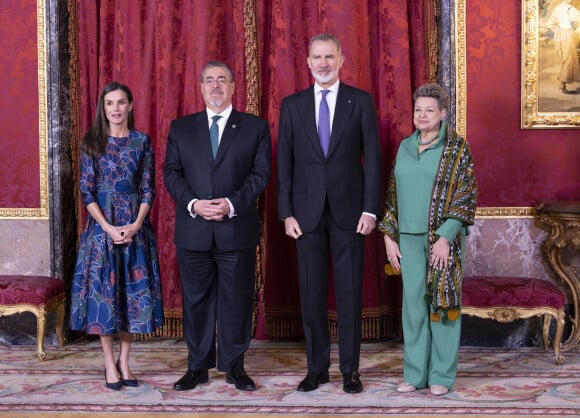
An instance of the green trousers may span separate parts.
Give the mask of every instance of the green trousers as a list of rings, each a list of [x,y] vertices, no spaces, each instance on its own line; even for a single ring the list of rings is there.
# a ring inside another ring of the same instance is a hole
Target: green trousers
[[[435,385],[440,385],[451,388],[456,378],[461,327],[461,317],[456,320],[449,320],[446,315],[442,313],[440,322],[432,322],[429,317],[433,307],[425,302],[424,297],[426,290],[426,273],[428,260],[427,247],[427,234],[400,234],[401,269],[403,285],[402,320],[404,344],[404,381],[418,388],[423,388]]]

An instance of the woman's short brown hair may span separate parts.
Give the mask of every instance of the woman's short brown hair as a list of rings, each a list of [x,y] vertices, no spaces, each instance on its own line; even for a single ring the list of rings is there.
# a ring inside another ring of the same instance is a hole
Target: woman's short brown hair
[[[421,86],[417,88],[413,95],[413,99],[414,103],[419,97],[429,97],[434,98],[438,101],[439,109],[449,109],[450,100],[448,94],[445,89],[438,84],[434,83],[429,83]]]

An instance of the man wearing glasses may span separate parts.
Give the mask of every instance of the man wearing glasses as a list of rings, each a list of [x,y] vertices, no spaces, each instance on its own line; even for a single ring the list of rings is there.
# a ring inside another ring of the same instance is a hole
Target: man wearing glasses
[[[173,120],[168,137],[164,173],[165,184],[176,205],[174,241],[176,245],[182,291],[183,319],[183,335],[188,348],[188,371],[173,385],[176,391],[190,390],[209,381],[208,370],[214,367],[226,373],[226,380],[239,390],[250,391],[256,389],[256,385],[244,370],[244,354],[250,344],[256,257],[256,246],[259,242],[259,222],[256,202],[268,183],[271,165],[271,143],[269,126],[267,120],[233,109],[234,78],[231,69],[224,63],[211,61],[202,70],[201,89],[206,107],[203,111]],[[218,322],[216,349],[216,326]]]

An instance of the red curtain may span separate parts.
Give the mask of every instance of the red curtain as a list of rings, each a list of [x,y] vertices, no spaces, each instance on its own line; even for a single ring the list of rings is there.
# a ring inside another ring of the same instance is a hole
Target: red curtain
[[[275,141],[281,100],[286,96],[311,85],[312,79],[306,62],[308,43],[313,34],[324,32],[335,34],[341,41],[345,62],[341,71],[341,80],[373,93],[378,110],[385,177],[389,173],[396,146],[412,130],[412,93],[415,87],[427,80],[425,17],[435,6],[426,7],[422,0],[371,0],[367,2],[302,0],[293,2],[274,0],[263,10],[262,41],[264,48],[262,71],[264,83],[264,115],[270,120],[274,141],[274,156],[277,149]],[[266,335],[272,338],[298,337],[302,335],[298,289],[297,266],[294,241],[286,237],[276,209],[275,177],[272,177],[265,198],[265,303]],[[379,338],[398,333],[398,321],[400,310],[400,281],[398,277],[385,279],[383,269],[385,260],[382,236],[377,232],[366,239],[365,256],[363,330],[363,338]],[[334,336],[336,315],[333,292],[329,297],[329,320]]]
[[[171,119],[204,109],[199,82],[202,67],[209,60],[222,60],[233,68],[236,81],[234,108],[258,113],[270,121],[275,159],[279,109],[282,98],[312,84],[306,61],[308,41],[312,35],[321,32],[332,32],[341,40],[345,61],[341,74],[342,80],[373,93],[378,110],[386,178],[397,145],[412,129],[412,90],[428,78],[426,42],[427,10],[434,10],[434,0],[427,5],[421,0],[369,0],[365,2],[310,0],[257,0],[229,1],[225,0],[99,1],[69,0],[78,32],[71,56],[78,57],[72,76],[80,97],[79,130],[84,133],[91,123],[100,91],[108,82],[115,80],[126,83],[133,91],[136,127],[151,136],[155,148],[157,197],[151,214],[157,235],[163,284],[163,295],[167,321],[161,335],[178,336],[181,332],[181,294],[173,239],[174,205],[163,184],[162,173],[167,135]],[[286,338],[300,335],[298,287],[294,242],[285,236],[277,216],[275,163],[271,181],[260,203],[263,208],[263,234],[258,275],[255,334],[257,338]],[[400,309],[400,283],[395,279],[384,280],[384,250],[381,236],[377,233],[367,238],[365,250],[364,307],[365,338],[380,338],[389,332],[388,317],[397,317]],[[329,297],[329,324],[334,325],[333,297]]]

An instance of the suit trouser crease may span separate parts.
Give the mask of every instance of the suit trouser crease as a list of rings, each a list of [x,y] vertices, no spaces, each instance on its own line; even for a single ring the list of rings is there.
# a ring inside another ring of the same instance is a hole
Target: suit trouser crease
[[[214,247],[208,251],[191,251],[178,248],[178,259],[182,289],[183,319],[184,338],[188,348],[188,369],[193,370],[211,369],[217,365],[218,370],[229,371],[238,364],[243,365],[243,359],[251,340],[251,325],[255,276],[255,248],[236,251],[220,251]],[[216,330],[217,332],[217,364],[216,361]]]
[[[336,223],[327,207],[318,226],[313,231],[305,232],[297,241],[302,318],[307,350],[307,366],[309,372],[322,372],[327,370],[330,364],[330,341],[327,312],[328,290],[328,254],[330,249],[332,256],[337,312],[340,372],[347,373],[358,371],[360,352],[362,309],[362,284],[364,237],[353,230],[345,230]]]
[[[427,265],[427,234],[400,234],[401,266],[403,282],[402,320],[404,343],[404,381],[418,388],[436,385],[451,387],[457,376],[458,352],[461,330],[461,317],[457,320],[448,320],[447,315],[441,315],[441,322],[432,322],[429,317],[433,307],[425,302]]]

